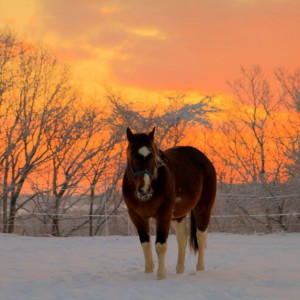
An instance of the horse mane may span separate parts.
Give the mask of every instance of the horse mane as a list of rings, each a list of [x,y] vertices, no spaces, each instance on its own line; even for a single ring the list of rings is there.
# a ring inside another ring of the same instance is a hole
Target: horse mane
[[[161,150],[156,143],[153,143],[154,146],[155,158],[154,158],[156,166],[158,167],[156,168],[159,168],[163,166],[166,166],[166,163],[167,159],[164,153],[165,152]]]

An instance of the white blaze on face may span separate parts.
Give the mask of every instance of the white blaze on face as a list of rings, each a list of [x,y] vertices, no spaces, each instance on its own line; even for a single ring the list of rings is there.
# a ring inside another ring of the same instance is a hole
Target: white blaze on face
[[[148,193],[150,189],[150,182],[151,180],[149,175],[148,174],[144,174],[144,179],[143,177],[144,184],[141,188],[144,193]],[[145,158],[151,153],[151,151],[148,147],[144,146],[138,150],[138,153]]]
[[[144,176],[144,186],[142,188],[143,192],[146,193],[149,191],[150,181],[150,176],[146,174]]]
[[[138,151],[138,153],[144,157],[147,157],[151,152],[151,150],[145,146],[141,147]]]

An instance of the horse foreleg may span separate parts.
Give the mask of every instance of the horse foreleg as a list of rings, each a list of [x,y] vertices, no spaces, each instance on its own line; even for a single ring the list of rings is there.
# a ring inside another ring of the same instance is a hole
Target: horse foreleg
[[[175,230],[176,234],[177,241],[178,247],[178,258],[177,262],[176,271],[178,274],[182,274],[184,272],[185,266],[185,258],[187,242],[187,237],[186,222],[186,218],[185,218],[180,221],[173,221],[172,224]]]
[[[198,259],[197,263],[196,268],[197,271],[201,271],[205,269],[204,257],[204,253],[206,245],[207,235],[207,231],[203,231],[197,230],[197,235],[196,233],[197,238],[198,248]]]
[[[145,262],[145,273],[153,273],[154,269],[154,265],[152,251],[151,242],[149,237],[149,242],[144,242],[141,244],[143,249],[144,256]]]
[[[128,212],[132,221],[134,224],[138,232],[139,238],[142,246],[145,262],[145,273],[152,273],[154,270],[154,264],[151,246],[150,232],[149,223],[148,219],[144,219],[142,218],[132,210],[128,208]]]
[[[167,244],[166,242],[162,244],[160,243],[156,243],[155,248],[156,248],[156,252],[158,257],[158,266],[157,277],[159,280],[167,278],[166,277],[165,260],[165,256],[167,248]]]
[[[167,239],[169,232],[171,220],[171,218],[168,218],[165,216],[157,220],[157,230],[156,243],[155,245],[156,251],[158,258],[158,265],[157,278],[160,279],[164,279],[166,278],[165,257],[167,249]]]

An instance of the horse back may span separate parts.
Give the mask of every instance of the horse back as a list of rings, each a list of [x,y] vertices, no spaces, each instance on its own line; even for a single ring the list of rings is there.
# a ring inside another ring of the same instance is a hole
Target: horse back
[[[175,205],[179,206],[184,203],[188,202],[195,203],[202,201],[211,202],[207,205],[212,206],[214,201],[216,190],[216,172],[214,167],[210,160],[200,151],[194,147],[184,146],[174,147],[164,151],[163,155],[170,170],[174,177],[175,183],[175,191],[177,200]]]
[[[180,147],[175,147],[168,149],[164,152],[165,159],[167,160],[167,164],[171,171],[175,174],[178,179],[197,177],[205,174],[208,175],[215,176],[215,169],[213,165],[209,159],[199,150],[193,147],[187,146],[178,146]]]

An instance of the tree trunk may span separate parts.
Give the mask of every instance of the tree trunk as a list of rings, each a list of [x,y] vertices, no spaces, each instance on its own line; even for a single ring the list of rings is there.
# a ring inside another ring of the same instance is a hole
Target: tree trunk
[[[3,233],[7,233],[8,231],[8,218],[7,213],[8,195],[9,194],[8,187],[8,182],[9,164],[8,160],[6,157],[5,162],[4,176],[3,183],[3,195],[2,202],[3,200],[2,206],[3,212],[2,210],[3,224]]]
[[[52,227],[52,235],[58,237],[62,236],[61,235],[59,225],[59,217],[56,215],[55,215],[52,220],[53,220]]]
[[[89,220],[89,232],[90,236],[93,236],[93,208],[94,204],[95,190],[95,186],[93,185],[91,186],[90,203]]]
[[[13,233],[14,231],[15,220],[16,210],[16,202],[18,197],[15,195],[13,195],[11,199],[10,206],[10,211],[8,221],[8,233]]]
[[[52,218],[52,235],[55,236],[60,237],[61,235],[60,229],[59,226],[59,213],[60,201],[60,197],[59,197],[55,199],[55,205],[54,214]]]
[[[8,227],[7,210],[7,198],[6,191],[4,191],[4,194],[2,200],[3,204],[2,202],[2,215],[3,229],[3,233],[7,233],[8,231]]]

